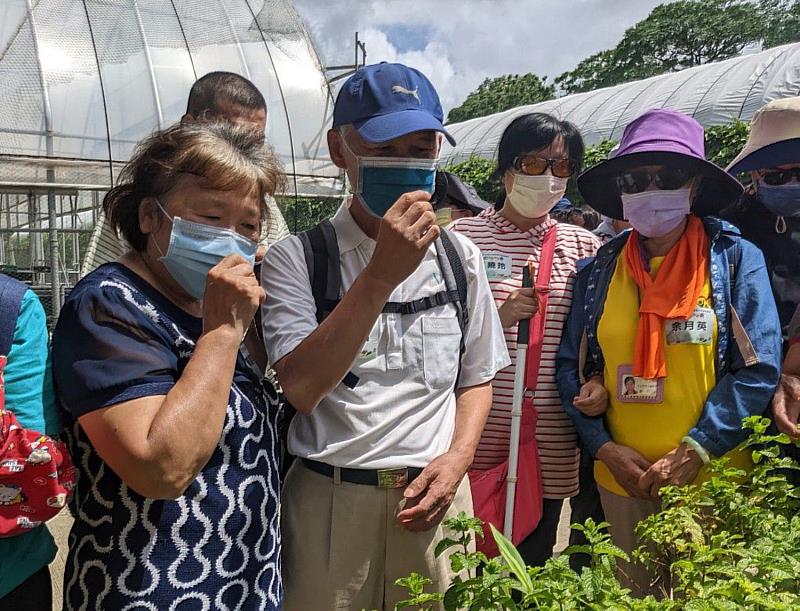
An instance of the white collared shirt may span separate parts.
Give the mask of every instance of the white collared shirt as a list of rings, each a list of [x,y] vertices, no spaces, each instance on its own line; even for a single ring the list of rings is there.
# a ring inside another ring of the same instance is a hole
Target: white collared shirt
[[[450,234],[463,255],[468,285],[468,326],[459,377],[460,329],[454,304],[449,304],[411,315],[380,314],[368,338],[350,369],[360,380],[354,390],[340,384],[323,399],[311,415],[297,414],[290,427],[288,444],[291,454],[342,467],[373,469],[405,466],[424,467],[449,449],[454,430],[456,377],[460,388],[486,383],[511,362],[479,249],[462,235]],[[270,361],[275,363],[295,349],[317,327],[316,310],[300,238],[292,236],[271,247],[262,265],[262,284],[268,296],[262,309],[264,337]],[[348,290],[372,257],[375,244],[353,220],[346,200],[332,219],[340,252],[342,294]],[[418,268],[393,291],[388,301],[407,302],[446,290],[435,248],[432,244]]]

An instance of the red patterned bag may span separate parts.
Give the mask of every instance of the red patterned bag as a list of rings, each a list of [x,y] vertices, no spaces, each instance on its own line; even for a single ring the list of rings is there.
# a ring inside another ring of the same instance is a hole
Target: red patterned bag
[[[59,513],[71,498],[75,482],[75,471],[65,444],[40,433],[23,428],[13,413],[5,407],[3,372],[6,364],[6,356],[0,356],[0,537],[10,537],[24,533],[42,524]]]

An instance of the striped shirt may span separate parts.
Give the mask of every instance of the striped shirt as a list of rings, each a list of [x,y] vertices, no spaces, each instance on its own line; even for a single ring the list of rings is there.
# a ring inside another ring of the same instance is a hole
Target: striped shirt
[[[579,457],[576,431],[561,405],[555,378],[556,358],[563,329],[570,311],[577,261],[594,256],[602,242],[591,233],[571,224],[558,224],[556,243],[545,324],[544,342],[534,402],[538,415],[536,435],[541,466],[544,497],[555,499],[566,498],[577,494]],[[511,293],[521,287],[523,266],[531,259],[537,270],[544,235],[557,221],[550,219],[528,231],[521,230],[490,207],[476,217],[457,219],[450,228],[467,236],[477,245],[483,254],[493,296],[499,308]],[[506,460],[508,456],[514,376],[516,364],[516,342],[517,324],[503,330],[513,364],[498,372],[493,382],[493,404],[472,467],[476,469],[488,469]]]

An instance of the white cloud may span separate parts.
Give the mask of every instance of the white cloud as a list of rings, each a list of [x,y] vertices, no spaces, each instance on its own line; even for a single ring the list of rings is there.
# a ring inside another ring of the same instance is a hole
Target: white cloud
[[[458,104],[485,79],[511,73],[533,72],[552,79],[593,53],[615,46],[627,28],[644,18],[659,2],[654,0],[296,0],[295,4],[310,30],[324,63],[328,65],[353,63],[353,35],[356,30],[366,43],[368,63],[383,61],[398,61],[417,68],[429,77],[439,92],[445,111]]]

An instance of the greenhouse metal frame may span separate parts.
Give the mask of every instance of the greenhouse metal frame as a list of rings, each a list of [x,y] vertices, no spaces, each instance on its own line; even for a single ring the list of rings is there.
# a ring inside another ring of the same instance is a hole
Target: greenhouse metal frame
[[[101,211],[102,196],[113,185],[137,144],[154,130],[176,123],[184,112],[190,87],[199,76],[215,70],[233,71],[250,79],[264,93],[268,108],[267,138],[289,174],[289,196],[333,196],[343,193],[342,175],[329,159],[325,134],[331,122],[333,100],[326,76],[303,22],[289,0],[72,0],[4,0],[0,6],[0,200],[0,270],[26,281],[40,296],[52,323],[68,291],[104,249],[120,249],[120,240],[106,227]]]

